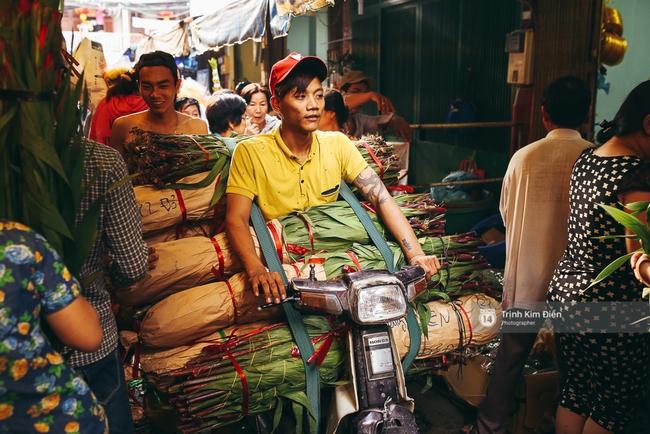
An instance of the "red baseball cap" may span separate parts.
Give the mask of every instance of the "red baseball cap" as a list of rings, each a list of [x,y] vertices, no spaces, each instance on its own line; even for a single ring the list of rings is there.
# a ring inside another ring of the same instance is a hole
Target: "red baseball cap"
[[[269,84],[269,88],[272,94],[275,95],[275,87],[287,77],[295,67],[302,63],[309,63],[319,79],[322,81],[327,77],[328,70],[324,61],[316,56],[303,56],[293,51],[291,54],[274,64],[271,70]]]

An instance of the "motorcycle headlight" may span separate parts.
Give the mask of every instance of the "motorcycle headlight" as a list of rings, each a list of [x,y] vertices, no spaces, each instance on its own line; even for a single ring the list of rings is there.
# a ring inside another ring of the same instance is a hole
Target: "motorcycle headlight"
[[[389,284],[372,286],[360,288],[355,291],[350,302],[351,306],[350,310],[354,320],[361,324],[380,324],[399,319],[406,315],[407,311],[407,306],[403,289],[399,285]]]

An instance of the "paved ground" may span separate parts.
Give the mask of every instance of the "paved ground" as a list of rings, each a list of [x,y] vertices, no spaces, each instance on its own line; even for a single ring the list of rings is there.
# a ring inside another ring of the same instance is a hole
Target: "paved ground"
[[[434,376],[430,387],[422,393],[426,386],[425,380],[414,380],[407,384],[409,396],[415,400],[418,423],[421,429],[420,434],[457,434],[464,425],[473,421],[476,414],[476,409],[463,401],[450,392],[443,378],[438,376]],[[524,431],[516,434],[555,434],[553,417],[547,413],[540,423],[537,428]],[[645,416],[640,412],[635,418],[627,429],[626,434],[647,434]],[[251,430],[238,430],[234,425],[217,430],[213,430],[211,434],[256,434]],[[167,434],[172,432],[150,426],[139,430],[137,434]],[[294,430],[283,427],[287,429],[278,430],[278,434],[288,434]],[[288,426],[293,426],[290,422]]]
[[[409,396],[415,400],[416,406],[416,414],[418,419],[423,415],[431,426],[425,430],[426,425],[421,423],[421,434],[447,434],[458,433],[460,429],[464,424],[472,421],[475,416],[476,410],[467,404],[462,403],[451,396],[446,385],[441,377],[434,377],[432,387],[424,393],[420,393],[426,385],[423,381],[417,380],[409,383],[408,388]]]

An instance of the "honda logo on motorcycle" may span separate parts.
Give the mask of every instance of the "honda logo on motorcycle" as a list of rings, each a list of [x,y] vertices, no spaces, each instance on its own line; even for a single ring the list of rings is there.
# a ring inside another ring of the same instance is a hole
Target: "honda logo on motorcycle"
[[[386,345],[390,343],[388,336],[381,336],[383,337],[378,337],[370,339],[367,340],[368,347],[369,346]]]

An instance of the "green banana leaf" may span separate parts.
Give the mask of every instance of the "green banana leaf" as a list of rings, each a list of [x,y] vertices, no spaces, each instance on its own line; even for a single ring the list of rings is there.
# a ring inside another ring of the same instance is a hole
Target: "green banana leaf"
[[[627,229],[634,233],[634,235],[611,235],[595,237],[594,239],[628,238],[635,239],[639,239],[641,243],[641,248],[635,252],[629,253],[616,259],[601,271],[591,284],[586,289],[590,288],[606,279],[619,268],[625,264],[634,253],[641,252],[650,253],[650,229],[647,227],[650,222],[650,212],[647,212],[650,208],[650,202],[636,202],[625,205],[626,208],[634,213],[630,214],[615,207],[603,204],[598,205]],[[646,210],[646,223],[644,226],[643,222],[636,217]]]
[[[630,214],[617,208],[608,205],[600,204],[598,205],[609,213],[615,220],[631,231],[637,236],[638,236],[646,253],[650,251],[650,229],[637,218]]]

